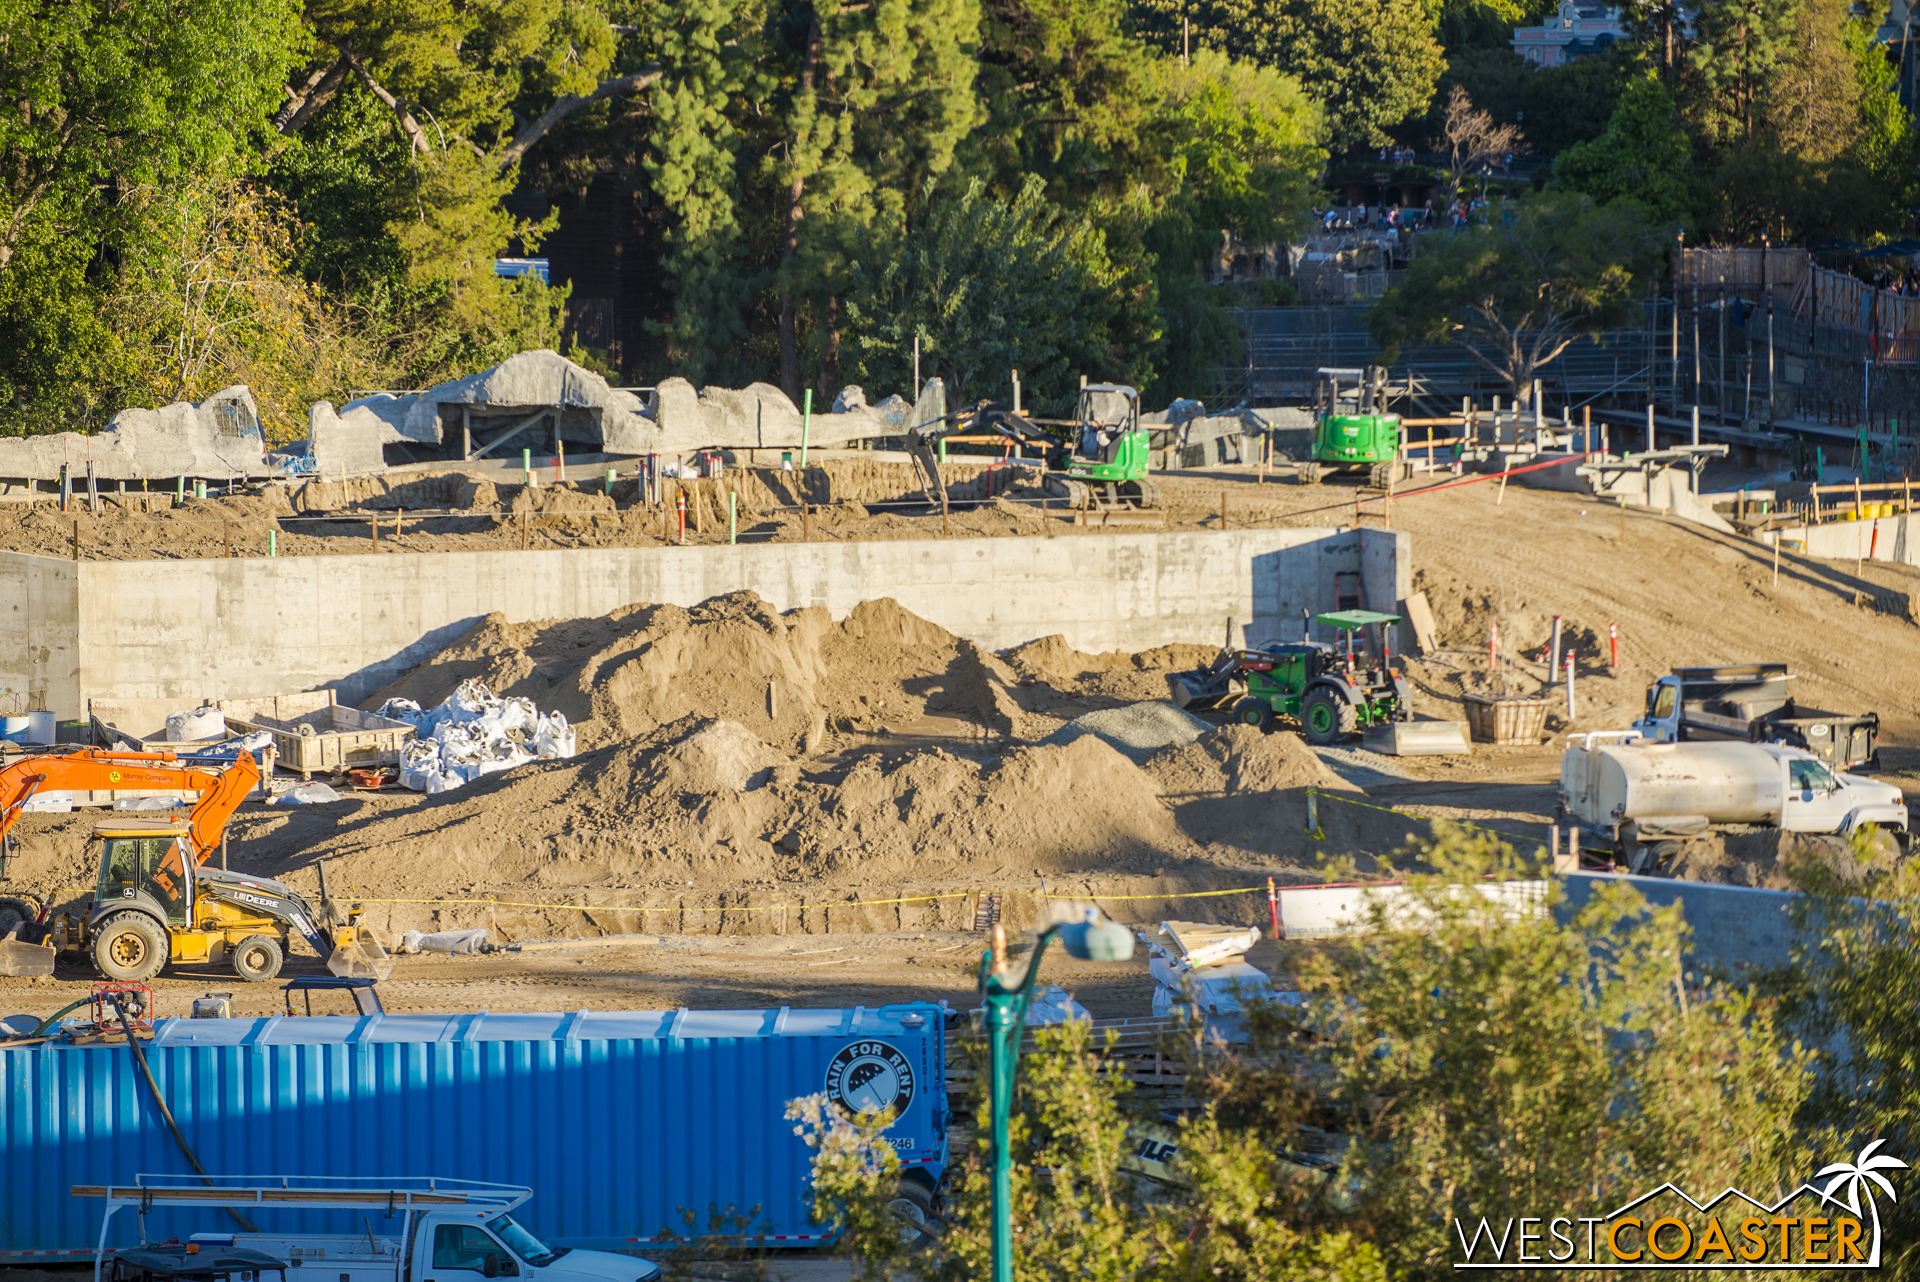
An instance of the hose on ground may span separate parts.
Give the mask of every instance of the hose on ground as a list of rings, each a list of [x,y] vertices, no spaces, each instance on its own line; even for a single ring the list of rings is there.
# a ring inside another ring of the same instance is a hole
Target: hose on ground
[[[159,1087],[129,1020],[118,994],[108,994],[108,1000],[112,1005],[127,1036],[130,1049],[144,1077],[153,1099],[182,1154],[207,1187],[216,1187],[197,1158],[179,1127]],[[246,1232],[255,1233],[259,1231],[249,1218],[233,1207],[226,1207],[227,1212]]]

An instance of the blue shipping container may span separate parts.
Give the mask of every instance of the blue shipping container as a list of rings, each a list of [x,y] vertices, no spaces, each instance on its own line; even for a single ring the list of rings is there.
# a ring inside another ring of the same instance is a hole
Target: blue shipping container
[[[712,1208],[759,1209],[749,1230],[798,1246],[825,1240],[809,1214],[809,1150],[783,1115],[789,1100],[820,1093],[856,1114],[898,1113],[886,1134],[905,1167],[939,1179],[948,1157],[942,1010],[915,1002],[869,1009],[406,1015],[161,1021],[145,1051],[156,1079],[188,1141],[210,1174],[240,1176],[440,1177],[527,1185],[536,1196],[518,1217],[551,1244],[644,1252],[647,1243],[690,1235],[682,1211],[694,1211],[704,1233]],[[190,1173],[127,1047],[46,1043],[0,1053],[0,1262],[92,1255],[104,1203],[69,1196],[71,1185],[127,1184],[136,1173]],[[146,1224],[151,1241],[228,1227],[224,1216],[155,1211]],[[262,1231],[357,1233],[360,1220],[321,1223],[312,1213]],[[134,1216],[115,1219],[115,1246],[137,1241]]]

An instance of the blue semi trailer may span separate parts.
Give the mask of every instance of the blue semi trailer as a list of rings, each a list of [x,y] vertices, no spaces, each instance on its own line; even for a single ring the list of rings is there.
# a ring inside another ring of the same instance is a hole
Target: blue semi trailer
[[[783,1114],[793,1098],[822,1094],[847,1116],[890,1119],[885,1133],[916,1197],[937,1187],[948,1159],[943,1011],[932,1004],[916,1003],[852,1009],[327,1016],[161,1020],[145,1050],[159,1089],[205,1170],[219,1176],[377,1177],[427,1173],[530,1187],[530,1229],[554,1246],[641,1251],[708,1231],[715,1210],[747,1216],[748,1233],[777,1245],[816,1246],[832,1236],[810,1216],[809,1150]],[[92,1257],[99,1207],[69,1195],[72,1186],[126,1184],[135,1173],[192,1175],[125,1043],[80,1045],[59,1037],[33,1046],[0,1046],[0,1264]],[[156,1209],[145,1227],[149,1241],[202,1231],[202,1220]],[[354,1232],[363,1226],[349,1218],[304,1232]],[[117,1232],[135,1244],[133,1216]]]

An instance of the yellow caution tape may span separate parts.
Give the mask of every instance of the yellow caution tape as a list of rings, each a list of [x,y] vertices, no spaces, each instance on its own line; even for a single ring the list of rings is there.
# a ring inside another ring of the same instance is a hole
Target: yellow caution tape
[[[1351,806],[1373,810],[1412,820],[1430,822],[1442,816],[1419,815],[1391,807],[1356,801],[1349,798],[1309,788],[1308,793],[1310,798],[1316,796]],[[1537,842],[1539,838],[1492,828],[1462,820],[1446,819],[1448,823],[1521,841]],[[1323,837],[1323,833],[1313,832],[1312,836]]]
[[[1047,894],[1019,891],[989,892],[968,892],[862,901],[817,901],[812,903],[708,908],[655,905],[534,903],[488,899],[395,899],[348,896],[354,903],[367,904],[504,907],[545,910],[711,913],[736,913],[885,906],[970,898],[979,893],[995,893],[1004,898],[1024,898],[1038,900],[1093,900],[1108,901],[1189,899],[1259,893],[1264,895],[1266,886],[1195,892],[1173,892],[1135,895],[1079,894]]]

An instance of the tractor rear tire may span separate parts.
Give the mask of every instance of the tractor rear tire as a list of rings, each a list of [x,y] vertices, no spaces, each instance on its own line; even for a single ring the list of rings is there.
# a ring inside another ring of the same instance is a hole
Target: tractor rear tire
[[[1272,734],[1274,718],[1272,707],[1263,700],[1247,696],[1234,705],[1233,718],[1236,722],[1254,727],[1264,734]]]
[[[170,950],[167,933],[160,924],[144,913],[136,911],[124,911],[109,917],[95,933],[92,956],[96,968],[106,979],[123,982],[144,982],[159,974],[169,960]]]
[[[1305,736],[1309,743],[1317,745],[1332,744],[1354,733],[1358,724],[1357,712],[1347,700],[1333,690],[1323,686],[1309,692],[1302,701],[1300,717]]]
[[[1321,483],[1323,472],[1321,465],[1315,461],[1305,461],[1296,466],[1296,478],[1298,483],[1308,485],[1317,485]]]
[[[283,965],[284,955],[278,940],[270,935],[257,934],[244,938],[232,952],[232,966],[237,976],[245,982],[254,983],[269,982],[275,978]]]

